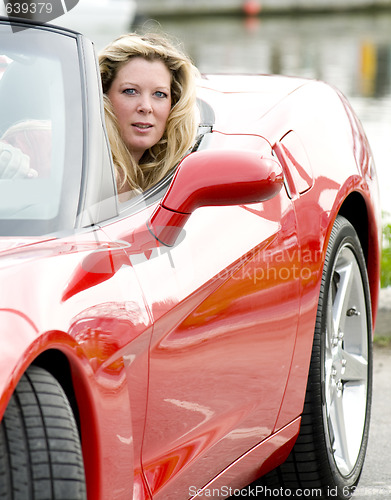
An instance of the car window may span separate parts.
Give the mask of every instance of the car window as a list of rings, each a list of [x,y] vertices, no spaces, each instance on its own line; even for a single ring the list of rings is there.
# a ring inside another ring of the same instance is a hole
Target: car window
[[[76,215],[80,186],[82,158],[82,104],[76,40],[73,36],[62,35],[45,29],[30,28],[14,34],[8,25],[0,24],[0,146],[13,160],[14,169],[2,170],[0,181],[0,235],[39,235],[73,227]],[[15,151],[22,152],[30,168],[28,176],[17,172],[18,161]]]

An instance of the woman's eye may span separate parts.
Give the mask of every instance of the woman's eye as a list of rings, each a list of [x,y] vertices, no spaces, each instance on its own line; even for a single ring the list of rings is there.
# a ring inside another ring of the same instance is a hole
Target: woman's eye
[[[169,96],[164,92],[160,91],[156,91],[155,94],[157,97],[162,98],[166,98]]]
[[[136,92],[136,90],[132,88],[126,88],[128,89],[124,89],[123,92],[125,94],[130,95],[134,95]]]

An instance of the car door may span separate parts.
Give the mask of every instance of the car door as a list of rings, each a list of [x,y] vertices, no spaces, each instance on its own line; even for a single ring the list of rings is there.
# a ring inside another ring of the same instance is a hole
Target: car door
[[[201,488],[229,465],[273,432],[288,376],[295,338],[299,307],[300,269],[294,209],[283,188],[278,195],[265,202],[238,206],[208,206],[197,209],[189,218],[179,239],[171,248],[152,243],[149,230],[133,231],[145,225],[156,206],[149,206],[130,216],[104,226],[105,232],[113,239],[129,243],[128,254],[145,295],[154,323],[150,354],[148,405],[142,452],[142,463],[147,482],[154,498],[173,499],[190,495],[188,487]],[[223,150],[233,145],[262,152],[266,142],[263,138],[224,136],[215,133],[208,146]]]

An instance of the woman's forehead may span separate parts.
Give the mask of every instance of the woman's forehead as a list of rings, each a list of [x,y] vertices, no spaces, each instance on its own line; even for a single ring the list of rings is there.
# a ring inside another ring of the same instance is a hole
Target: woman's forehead
[[[171,85],[173,74],[162,59],[158,58],[150,59],[139,56],[135,56],[123,63],[118,69],[115,78],[122,80],[131,78],[134,84],[138,81],[150,81],[161,82],[161,84]]]

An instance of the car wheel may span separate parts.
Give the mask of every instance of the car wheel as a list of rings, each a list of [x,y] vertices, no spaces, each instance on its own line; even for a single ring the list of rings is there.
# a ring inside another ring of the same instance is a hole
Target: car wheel
[[[86,500],[86,493],[83,462],[79,437],[74,417],[67,399],[60,385],[50,373],[32,365],[22,377],[10,401],[0,425],[0,498],[6,500]]]
[[[344,218],[338,215],[332,230],[324,264],[317,314],[310,368],[300,433],[288,460],[278,469],[264,478],[263,484],[278,484],[291,493],[296,490],[302,494],[305,489],[309,497],[348,499],[355,492],[363,466],[368,438],[372,388],[372,339],[370,295],[365,261],[359,240],[353,226]]]

